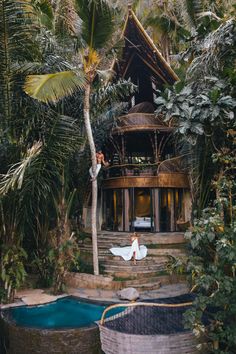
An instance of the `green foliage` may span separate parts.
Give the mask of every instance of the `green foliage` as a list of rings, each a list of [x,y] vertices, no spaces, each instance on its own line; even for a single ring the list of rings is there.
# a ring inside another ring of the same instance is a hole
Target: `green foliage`
[[[52,256],[54,260],[54,270],[53,279],[54,295],[65,291],[65,276],[69,270],[79,270],[79,250],[78,245],[76,240],[73,236],[61,242],[59,247],[55,248],[50,252],[52,252]]]
[[[191,253],[189,257],[181,260],[176,260],[172,265],[172,270],[182,271],[186,271],[189,275],[192,286],[195,291],[197,296],[194,302],[194,307],[190,310],[186,312],[186,326],[192,329],[197,337],[201,337],[202,341],[206,343],[211,353],[226,353],[231,354],[235,353],[236,347],[236,333],[235,329],[236,303],[236,204],[235,196],[236,188],[235,173],[236,169],[235,146],[235,142],[233,142],[231,148],[226,149],[213,155],[214,164],[218,164],[218,172],[212,183],[212,187],[215,191],[216,198],[208,208],[203,210],[200,218],[194,219],[193,226],[185,235],[191,246]]]
[[[197,290],[198,295],[194,303],[194,308],[186,313],[186,323],[188,327],[192,328],[197,336],[203,336],[204,340],[209,342],[209,346],[212,353],[234,353],[236,348],[235,315],[236,317],[236,281],[235,277],[236,255],[236,233],[235,222],[227,228],[223,225],[221,212],[216,208],[212,208],[204,211],[202,218],[195,220],[193,230],[187,234],[187,238],[190,240],[192,248],[192,256],[187,263],[187,271],[191,273],[193,283]],[[202,317],[205,312],[210,323],[204,324],[202,321]],[[214,348],[216,342],[218,343],[219,351]],[[209,309],[213,309],[213,311],[209,313]]]
[[[80,254],[77,242],[73,237],[61,243],[58,249],[48,246],[44,249],[37,251],[34,258],[32,262],[32,266],[34,270],[38,276],[38,280],[37,285],[40,287],[44,287],[49,288],[53,287],[55,293],[60,293],[65,291],[65,276],[68,271],[79,271],[81,266]]]
[[[91,98],[92,108],[92,114],[97,117],[100,113],[104,113],[109,109],[116,103],[120,103],[125,100],[129,96],[133,95],[136,92],[137,88],[130,80],[123,80],[121,79],[116,82],[108,82],[105,86],[103,82],[101,82],[95,86],[94,91]]]
[[[189,48],[189,52],[193,56],[184,81],[176,84],[173,90],[167,89],[164,94],[157,99],[157,114],[162,113],[167,121],[176,126],[176,137],[179,141],[180,148],[188,152],[189,159],[188,163],[191,179],[192,194],[194,198],[193,211],[193,225],[186,234],[190,249],[190,256],[180,259],[172,259],[169,265],[170,270],[188,274],[192,290],[196,292],[196,297],[193,308],[186,313],[186,326],[192,329],[196,336],[201,338],[203,344],[198,345],[204,352],[231,354],[236,353],[236,329],[235,325],[236,311],[236,283],[235,279],[236,253],[236,206],[235,202],[236,188],[235,174],[236,170],[235,147],[235,120],[236,98],[234,85],[235,81],[235,69],[233,63],[235,59],[235,21],[231,19],[223,23],[204,37]]]
[[[53,283],[54,263],[55,259],[53,250],[47,247],[42,250],[40,249],[36,250],[32,264],[33,270],[34,268],[38,277],[37,285],[40,287],[46,288],[51,287]]]
[[[31,4],[29,0],[24,1],[17,1],[1,0],[0,3],[0,84],[0,116],[1,120],[0,133],[0,137],[3,135],[12,139],[12,122],[14,113],[19,109],[12,104],[12,102],[15,98],[16,90],[20,80],[15,65],[16,63],[20,64],[31,61],[41,56],[35,40],[38,27],[38,22]]]
[[[103,48],[107,44],[107,40],[111,37],[114,29],[113,14],[110,6],[107,0],[76,0],[78,14],[82,20],[82,27],[81,36],[84,41],[88,47],[96,50]]]
[[[190,83],[178,92],[178,86],[173,92],[171,89],[167,89],[163,97],[161,96],[155,100],[158,106],[157,113],[163,113],[167,121],[173,118],[176,118],[177,126],[177,132],[189,138],[194,144],[199,135],[213,135],[216,137],[218,132],[217,129],[225,128],[234,124],[234,110],[236,106],[236,100],[230,95],[231,87],[228,83],[215,77],[208,77],[203,80],[199,79],[198,84],[196,88],[196,82]]]
[[[3,246],[1,254],[0,273],[0,282],[3,286],[4,291],[2,295],[1,301],[12,302],[14,301],[15,291],[20,288],[23,283],[25,279],[26,274],[24,266],[24,263],[27,257],[25,251],[20,247],[16,245],[10,246]]]
[[[53,27],[53,21],[54,17],[52,5],[49,0],[32,0],[32,2],[35,8],[36,8],[36,12],[42,25],[48,27],[46,28],[52,29]]]
[[[75,91],[82,88],[85,82],[82,72],[78,73],[71,71],[61,72],[52,74],[40,75],[31,75],[27,77],[24,87],[27,94],[33,98],[46,103],[51,102],[56,102],[65,97],[65,95],[71,95]]]
[[[163,114],[166,121],[171,122],[176,126],[176,131],[180,145],[189,156],[188,162],[191,175],[191,183],[192,193],[194,197],[194,208],[197,212],[199,216],[202,209],[206,207],[211,197],[210,192],[210,185],[215,173],[215,167],[212,161],[212,154],[228,145],[232,139],[227,140],[227,131],[231,129],[235,129],[235,112],[236,104],[234,84],[234,74],[235,70],[232,64],[235,59],[236,48],[235,35],[236,26],[235,21],[231,19],[220,26],[217,30],[213,31],[199,42],[199,50],[195,52],[195,57],[188,69],[186,74],[185,81],[177,83],[172,90],[167,88],[164,93],[158,97],[156,101],[158,114]]]

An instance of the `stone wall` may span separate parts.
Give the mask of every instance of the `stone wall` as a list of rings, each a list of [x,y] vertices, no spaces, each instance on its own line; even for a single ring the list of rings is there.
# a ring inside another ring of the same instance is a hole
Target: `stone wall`
[[[20,327],[9,321],[0,318],[0,327],[2,347],[0,347],[0,353],[3,354],[74,354],[101,354],[101,348],[99,334],[99,330],[97,326],[85,328],[58,330],[43,330],[31,328]]]
[[[112,277],[100,275],[95,275],[83,273],[68,273],[66,277],[66,286],[68,287],[77,288],[98,289],[96,288],[110,290],[112,289],[115,290],[119,290],[122,286],[121,282],[114,282]]]

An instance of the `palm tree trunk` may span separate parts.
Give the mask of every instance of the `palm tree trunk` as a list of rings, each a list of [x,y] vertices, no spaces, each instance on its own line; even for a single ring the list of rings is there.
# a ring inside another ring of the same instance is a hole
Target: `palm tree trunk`
[[[89,144],[91,154],[92,168],[92,172],[95,177],[97,164],[95,146],[92,132],[90,120],[90,97],[91,85],[89,81],[85,86],[84,107],[84,119],[86,132]],[[93,256],[93,260],[94,274],[97,275],[99,274],[98,256],[97,235],[97,177],[92,182],[92,197],[91,220],[92,236]]]

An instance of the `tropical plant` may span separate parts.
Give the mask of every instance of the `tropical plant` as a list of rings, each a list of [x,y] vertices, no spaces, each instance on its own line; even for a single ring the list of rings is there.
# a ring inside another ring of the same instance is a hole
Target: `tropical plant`
[[[166,89],[165,93],[156,100],[157,107],[157,113],[162,113],[167,121],[173,120],[176,125],[176,130],[186,149],[186,142],[188,142],[187,149],[191,156],[189,160],[192,173],[192,185],[199,216],[201,211],[208,203],[210,196],[210,184],[214,174],[214,167],[212,164],[212,153],[216,152],[227,144],[226,134],[221,134],[234,126],[234,114],[236,105],[234,85],[235,76],[232,64],[235,59],[235,21],[231,19],[222,25],[216,30],[209,34],[202,42],[202,51],[196,55],[196,56],[187,70],[185,82],[178,82],[173,89]]]
[[[26,274],[24,266],[24,261],[26,260],[27,256],[24,250],[20,246],[16,245],[9,246],[4,246],[1,253],[0,272],[0,284],[3,285],[5,292],[2,296],[1,300],[9,302],[13,302],[14,300],[16,290],[20,288],[23,283],[25,279]]]
[[[235,276],[236,264],[236,235],[235,231],[236,209],[235,198],[236,192],[235,171],[236,173],[235,141],[229,136],[231,144],[231,148],[225,149],[212,156],[214,162],[217,166],[217,173],[212,183],[212,188],[215,195],[215,199],[209,207],[203,210],[200,217],[194,219],[193,226],[185,235],[191,246],[190,252],[190,256],[183,259],[175,260],[172,264],[172,270],[188,273],[192,288],[196,295],[193,308],[185,313],[185,318],[187,327],[192,329],[196,336],[201,339],[201,343],[198,347],[205,347],[205,352],[216,353],[223,353],[234,354],[236,347],[235,317],[236,315],[236,280]]]
[[[34,258],[32,262],[31,263],[32,268],[36,271],[38,278],[36,285],[40,287],[47,288],[51,287],[53,283],[54,267],[54,253],[52,249],[46,244],[44,244],[44,249],[38,248],[34,254]]]
[[[50,70],[52,66],[59,70],[73,67],[62,56],[62,49],[56,46],[55,37],[52,45],[47,42],[49,32],[41,29],[40,25],[45,19],[44,13],[48,12],[50,19],[53,20],[50,5],[40,1],[33,1],[33,7],[31,1],[7,1],[1,1],[0,12],[0,56],[1,60],[0,87],[0,174],[0,259],[4,257],[3,250],[17,244],[19,247],[15,249],[21,257],[21,246],[25,248],[29,256],[28,263],[32,260],[32,251],[39,252],[49,234],[49,230],[54,229],[57,216],[56,205],[60,198],[61,182],[61,174],[68,166],[70,159],[80,147],[83,141],[80,137],[80,123],[78,119],[64,115],[65,110],[63,104],[48,108],[26,96],[22,88],[26,75],[32,71]],[[72,179],[67,183],[73,191],[74,188]],[[43,18],[38,21],[39,11]],[[51,266],[55,267],[55,263],[49,262]],[[26,258],[22,258],[23,265]],[[54,52],[49,52],[53,48]]]
[[[79,260],[79,254],[78,245],[73,233],[71,229],[69,218],[73,201],[75,194],[75,190],[68,195],[66,188],[67,184],[65,181],[65,175],[63,172],[62,177],[61,190],[59,198],[56,205],[57,218],[56,219],[56,225],[50,232],[50,244],[53,251],[54,263],[53,290],[55,294],[62,292],[64,289],[65,278],[67,273],[70,268],[77,265]]]
[[[186,313],[186,324],[199,337],[201,336],[207,348],[203,348],[206,352],[234,354],[235,350],[236,339],[235,334],[235,293],[236,289],[235,276],[235,194],[236,190],[235,177],[235,111],[236,105],[234,83],[235,85],[235,69],[233,63],[235,59],[235,21],[231,18],[209,34],[198,43],[198,51],[193,52],[194,56],[186,74],[185,82],[177,83],[173,91],[168,89],[163,96],[157,100],[158,111],[163,113],[167,120],[175,124],[178,136],[181,140],[182,146],[190,152],[189,165],[192,171],[192,180],[195,174],[195,202],[193,212],[193,227],[186,233],[186,237],[190,244],[190,256],[175,261],[173,267],[182,272],[188,272],[192,289],[197,293],[193,308]]]
[[[99,275],[97,240],[97,224],[96,220],[97,208],[97,190],[96,167],[97,163],[96,158],[96,152],[90,118],[90,105],[91,91],[94,80],[97,75],[103,73],[98,70],[100,64],[105,55],[105,48],[113,32],[114,25],[113,18],[113,11],[106,0],[91,1],[85,0],[77,0],[76,3],[79,16],[82,22],[80,34],[83,46],[80,52],[81,63],[83,64],[83,75],[78,75],[74,72],[67,72],[54,74],[43,76],[29,76],[26,82],[25,89],[27,93],[33,97],[46,102],[60,99],[71,92],[75,90],[76,86],[80,86],[81,82],[81,76],[84,80],[84,89],[83,112],[85,129],[90,149],[92,164],[92,171],[94,178],[92,178],[92,198],[91,219],[93,247],[93,255],[94,273]]]

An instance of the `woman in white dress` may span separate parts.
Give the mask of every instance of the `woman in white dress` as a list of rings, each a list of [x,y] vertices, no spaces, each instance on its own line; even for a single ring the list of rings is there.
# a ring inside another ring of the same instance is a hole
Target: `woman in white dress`
[[[136,260],[140,260],[147,256],[147,250],[146,246],[143,245],[139,246],[139,239],[138,241],[139,236],[136,232],[131,235],[131,246],[121,247],[114,247],[110,249],[111,253],[116,256],[120,256],[125,260],[127,261],[133,259],[134,264],[136,264]]]

